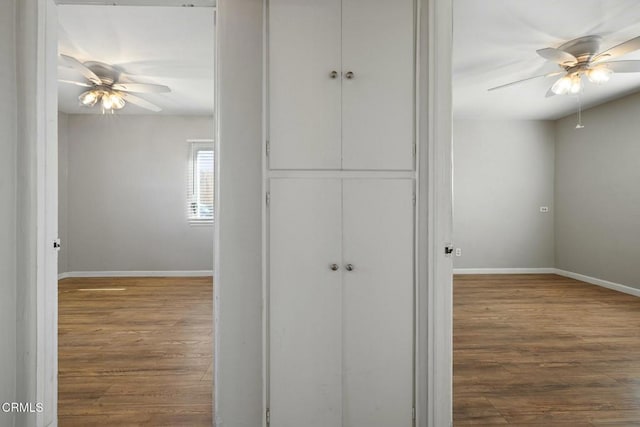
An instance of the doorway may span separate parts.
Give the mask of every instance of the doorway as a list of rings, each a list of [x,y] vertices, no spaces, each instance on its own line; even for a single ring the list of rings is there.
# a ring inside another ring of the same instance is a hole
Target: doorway
[[[634,343],[638,343],[633,326],[638,302],[638,265],[637,188],[627,187],[638,180],[638,168],[627,159],[637,159],[637,145],[627,136],[634,133],[639,106],[640,4],[619,0],[603,3],[596,0],[579,2],[580,10],[571,22],[549,19],[551,10],[555,16],[572,15],[577,2],[519,2],[454,0],[454,85],[455,233],[457,249],[454,260],[454,423],[574,425],[628,424],[639,419],[637,402],[623,406],[619,403],[633,392],[630,385],[638,382]],[[598,406],[597,412],[584,410]]]
[[[58,394],[57,417],[61,424],[115,424],[126,421],[142,425],[174,424],[211,425],[213,401],[213,290],[212,286],[214,234],[214,40],[215,7],[198,7],[60,4],[55,6],[58,28],[58,187],[59,191],[58,330]],[[102,31],[96,31],[95,22],[101,22]]]

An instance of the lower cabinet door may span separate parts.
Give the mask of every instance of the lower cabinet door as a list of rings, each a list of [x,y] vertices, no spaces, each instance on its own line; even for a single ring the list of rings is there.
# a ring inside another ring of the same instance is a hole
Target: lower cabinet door
[[[414,228],[413,181],[401,179],[344,179],[343,187],[343,262],[353,267],[343,272],[344,318],[343,323],[343,427],[408,427],[412,426],[414,354]]]
[[[408,427],[412,426],[414,345],[414,250],[413,180],[400,179],[272,179],[270,184],[269,269],[269,406],[272,427]]]
[[[342,341],[341,184],[341,179],[272,179],[270,186],[270,256],[269,369],[271,427],[338,427],[342,425]],[[334,263],[338,266],[338,270],[331,270]]]

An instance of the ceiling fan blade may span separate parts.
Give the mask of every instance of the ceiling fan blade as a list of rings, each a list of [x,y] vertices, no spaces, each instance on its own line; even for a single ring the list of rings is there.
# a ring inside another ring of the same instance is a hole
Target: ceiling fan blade
[[[549,88],[549,89],[546,94],[545,97],[548,98],[555,96],[556,94],[557,93],[553,92],[552,88]]]
[[[168,86],[154,84],[136,83],[116,83],[111,87],[116,90],[127,92],[142,93],[164,93],[171,92],[171,90]]]
[[[515,85],[531,80],[535,79],[542,78],[550,77],[560,75],[566,73],[563,71],[558,71],[560,72],[547,73],[549,74],[535,76],[520,80],[488,89],[488,91],[492,91],[496,90],[501,89]]]
[[[627,73],[640,72],[640,60],[630,60],[626,61],[619,61],[603,62],[598,66],[605,66],[609,69],[617,73]]]
[[[536,51],[540,56],[548,60],[556,63],[562,65],[573,65],[578,62],[577,58],[573,55],[569,53],[559,49],[553,48],[544,48]]]
[[[598,54],[593,58],[592,62],[596,62],[609,59],[612,59],[616,57],[621,56],[627,53],[635,51],[640,49],[640,36],[639,36],[632,39],[628,40],[605,51]]]
[[[59,79],[58,82],[63,83],[72,84],[78,86],[90,88],[94,86],[92,85],[87,83],[74,81],[69,80],[65,80]]]
[[[81,73],[82,75],[90,81],[98,85],[102,84],[101,79],[91,70],[79,61],[71,56],[60,54],[61,62],[66,66],[74,69]]]
[[[137,96],[125,92],[121,92],[122,97],[128,102],[143,108],[156,112],[162,111],[161,108],[150,102]]]

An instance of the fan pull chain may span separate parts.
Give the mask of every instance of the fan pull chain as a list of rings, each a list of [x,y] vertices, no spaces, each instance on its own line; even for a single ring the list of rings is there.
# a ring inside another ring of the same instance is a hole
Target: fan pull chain
[[[582,129],[585,127],[582,123],[582,115],[581,117],[582,108],[580,95],[578,95],[576,96],[578,107],[578,113],[577,111],[578,122],[576,126],[576,129]]]

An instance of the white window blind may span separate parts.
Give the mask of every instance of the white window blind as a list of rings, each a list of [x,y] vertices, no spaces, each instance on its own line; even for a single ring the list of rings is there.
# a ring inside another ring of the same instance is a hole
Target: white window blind
[[[214,218],[214,154],[212,141],[190,141],[191,147],[191,151],[189,163],[187,209],[189,222],[194,223],[212,223]]]

